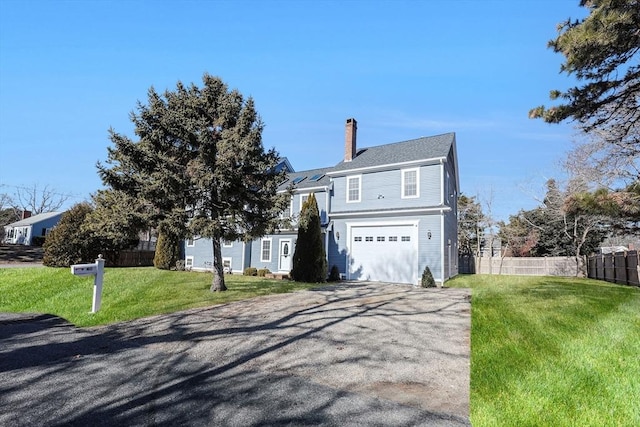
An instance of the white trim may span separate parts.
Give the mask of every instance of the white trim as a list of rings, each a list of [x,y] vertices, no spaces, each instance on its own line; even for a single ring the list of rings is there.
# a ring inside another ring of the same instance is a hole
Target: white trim
[[[233,241],[230,241],[227,243],[224,242],[228,242],[224,239],[222,239],[222,247],[224,247],[228,248],[233,247]]]
[[[190,238],[186,239],[186,247],[195,247],[195,236],[194,238]],[[188,242],[191,241],[191,243]]]
[[[440,236],[441,240],[440,244],[441,264],[441,273],[440,282],[442,286],[444,284],[445,266],[444,248],[445,232],[445,228],[444,215],[442,215],[440,219]]]
[[[362,198],[362,175],[352,175],[346,177],[346,203],[357,203],[361,202]],[[357,200],[350,200],[349,197],[350,188],[349,187],[349,181],[353,179],[356,179],[358,182],[358,196]]]
[[[384,211],[368,211],[356,212],[352,211],[348,212],[341,212],[331,213],[330,218],[351,217],[373,216],[388,215],[396,215],[400,214],[404,215],[411,214],[419,214],[438,213],[443,214],[444,212],[448,212],[453,209],[450,207],[435,207],[431,208],[424,208],[404,209],[400,209]]]
[[[412,236],[413,245],[412,245],[416,255],[415,264],[419,270],[419,226],[420,220],[399,220],[384,221],[349,222],[345,222],[347,238],[346,245],[346,270],[347,280],[351,280],[351,272],[350,267],[352,259],[352,229],[362,227],[374,227],[397,226],[412,226],[416,228]],[[419,271],[414,271],[413,283],[414,285],[418,284],[419,276]]]
[[[309,198],[311,193],[307,193],[300,193],[299,196],[299,206],[298,213],[300,213],[302,209],[303,203],[303,197]]]
[[[194,266],[194,256],[186,256],[185,259],[185,269],[192,269]],[[191,265],[189,265],[189,261],[191,261]]]
[[[262,238],[260,241],[260,262],[271,262],[272,258],[273,251],[272,238]],[[268,260],[263,258],[263,253],[264,251],[263,246],[265,241],[269,241],[269,256]]]
[[[438,158],[423,159],[411,161],[388,164],[373,166],[335,171],[331,171],[326,173],[327,176],[346,176],[354,173],[371,172],[375,172],[389,170],[393,170],[401,168],[414,166],[414,167],[430,165],[441,163],[447,161],[446,157],[436,157]]]
[[[243,271],[245,267],[245,257],[247,249],[247,244],[243,240],[241,250],[241,271]]]
[[[278,256],[278,271],[283,271],[289,272],[291,270],[283,270],[282,267],[281,260],[282,262],[282,253],[280,253],[283,243],[288,243],[289,245],[289,256],[292,261],[293,255],[292,239],[291,238],[287,238],[285,239],[280,239],[279,241]],[[292,266],[291,261],[290,263],[290,269]]]
[[[440,186],[440,193],[441,199],[440,201],[441,205],[445,205],[445,184],[444,180],[445,180],[444,170],[445,172],[444,163],[440,163],[440,181],[441,179]]]
[[[420,167],[415,168],[401,169],[401,199],[412,199],[420,197]],[[409,172],[416,172],[416,195],[406,195],[405,190],[406,190],[405,183],[406,185],[405,178],[405,174]]]
[[[292,192],[296,194],[297,194],[303,191],[308,192],[312,192],[323,191],[328,192],[329,190],[329,186],[318,186],[314,187],[294,188]],[[288,191],[287,189],[283,189],[285,190],[280,190],[276,192],[278,193],[284,193]]]
[[[229,268],[228,272],[230,273],[233,272],[233,261],[232,257],[222,257],[222,262],[223,270],[224,272],[224,267],[225,261],[229,261]]]

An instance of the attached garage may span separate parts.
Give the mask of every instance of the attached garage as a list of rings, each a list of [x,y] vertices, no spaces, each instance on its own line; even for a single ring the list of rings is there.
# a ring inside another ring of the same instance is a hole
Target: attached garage
[[[349,247],[348,266],[348,279],[355,280],[416,284],[418,280],[417,274],[418,256],[418,230],[417,223],[389,224],[348,224]]]

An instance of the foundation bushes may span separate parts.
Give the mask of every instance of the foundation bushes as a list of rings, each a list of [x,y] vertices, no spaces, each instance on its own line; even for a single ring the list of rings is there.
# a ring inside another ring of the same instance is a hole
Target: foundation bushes
[[[424,270],[422,275],[421,282],[421,287],[426,288],[431,288],[436,287],[436,284],[432,274],[429,267],[427,265]]]

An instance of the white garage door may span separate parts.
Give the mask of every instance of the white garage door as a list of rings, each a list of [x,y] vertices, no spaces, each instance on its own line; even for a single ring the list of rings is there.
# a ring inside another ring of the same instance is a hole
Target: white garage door
[[[416,284],[417,280],[417,227],[413,225],[399,225],[395,226],[352,226],[350,236],[350,272],[349,279],[354,280],[367,280],[384,282]]]

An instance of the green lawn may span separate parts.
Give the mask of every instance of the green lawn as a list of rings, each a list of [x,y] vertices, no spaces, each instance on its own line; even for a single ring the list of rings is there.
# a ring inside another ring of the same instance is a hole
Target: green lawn
[[[168,271],[146,267],[142,268],[105,268],[101,310],[91,315],[93,288],[93,277],[73,276],[68,268],[14,268],[0,269],[0,312],[30,312],[55,314],[78,326],[93,326],[197,307],[214,305],[268,294],[289,292],[300,289],[308,289],[317,285],[273,280],[229,274],[225,279],[229,291],[212,294],[209,290],[212,277],[210,273]]]
[[[472,287],[471,420],[474,427],[483,426],[640,426],[640,289],[584,279],[477,275],[460,277],[448,282],[448,287]]]
[[[446,283],[451,287],[472,288],[471,377],[471,419],[473,426],[639,426],[640,420],[640,289],[585,279],[475,275],[458,277]],[[317,285],[268,280],[252,277],[226,276],[229,292],[209,293],[211,274],[164,271],[148,268],[106,269],[102,308],[97,314],[90,314],[93,278],[72,276],[68,269],[28,268],[23,269],[0,269],[0,311],[49,313],[58,315],[79,326],[104,324],[195,307],[212,305],[262,295],[310,288]]]

